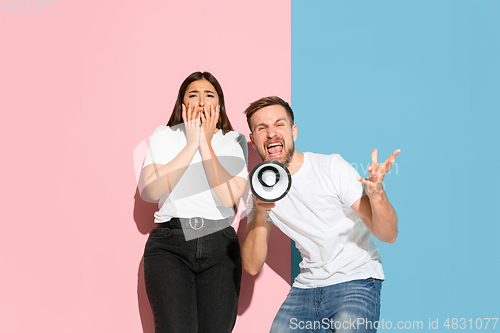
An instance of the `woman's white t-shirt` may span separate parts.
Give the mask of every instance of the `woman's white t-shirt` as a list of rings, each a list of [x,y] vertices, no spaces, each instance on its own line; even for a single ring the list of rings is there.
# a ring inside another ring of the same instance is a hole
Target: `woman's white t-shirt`
[[[160,223],[168,221],[173,217],[181,217],[185,218],[200,217],[217,220],[231,217],[235,214],[233,208],[224,207],[211,189],[204,169],[199,149],[195,154],[190,164],[170,194],[159,199],[159,211],[155,213],[155,222]],[[229,174],[247,179],[248,174],[247,165],[247,144],[245,136],[232,130],[224,135],[220,129],[212,138],[211,145],[220,163]],[[187,139],[183,124],[173,127],[159,126],[150,138],[148,150],[143,167],[152,164],[166,164],[176,157],[187,144]]]

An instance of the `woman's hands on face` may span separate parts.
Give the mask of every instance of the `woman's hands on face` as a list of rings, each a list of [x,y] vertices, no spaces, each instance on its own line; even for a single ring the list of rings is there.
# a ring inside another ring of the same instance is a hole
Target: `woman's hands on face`
[[[190,103],[189,102],[187,107],[182,103],[182,118],[184,122],[187,138],[187,145],[192,145],[199,148],[200,140],[200,134],[201,130],[200,115],[196,110],[195,106]]]
[[[196,111],[196,107],[189,102],[187,107],[182,103],[182,118],[185,125],[188,144],[198,147],[202,144],[210,143],[213,136],[216,130],[220,112],[220,106],[218,105],[214,107],[212,104],[206,104],[203,112]]]
[[[210,143],[213,136],[214,135],[219,118],[220,110],[220,105],[214,106],[211,104],[205,104],[205,112],[200,114],[201,122],[202,133],[205,135],[201,137],[202,142],[200,144]]]

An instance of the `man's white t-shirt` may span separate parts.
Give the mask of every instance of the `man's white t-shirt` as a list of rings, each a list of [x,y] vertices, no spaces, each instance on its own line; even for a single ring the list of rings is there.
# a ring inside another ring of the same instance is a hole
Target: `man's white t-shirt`
[[[191,162],[174,188],[171,194],[163,196],[159,201],[159,211],[155,213],[155,222],[160,223],[168,221],[173,217],[181,217],[185,218],[200,217],[217,220],[231,217],[235,214],[233,208],[224,207],[210,187],[203,165],[199,149],[195,154]],[[247,144],[245,136],[232,130],[224,135],[220,129],[212,138],[211,145],[220,163],[229,174],[247,179],[248,174],[247,167]],[[177,156],[188,143],[183,124],[173,127],[159,126],[154,132],[150,139],[148,150],[143,167],[152,164],[167,164]]]
[[[282,230],[282,232],[294,240],[303,260],[299,265],[301,271],[293,283],[293,287],[304,288],[322,287],[353,280],[371,278],[384,279],[384,275],[378,249],[374,242],[370,232],[350,207],[355,202],[364,195],[363,185],[357,180],[358,172],[339,155],[324,155],[305,152],[303,166],[292,177],[292,187],[284,198],[277,202],[268,217],[272,223]],[[248,222],[252,222],[255,211],[254,197],[250,194],[247,202]]]

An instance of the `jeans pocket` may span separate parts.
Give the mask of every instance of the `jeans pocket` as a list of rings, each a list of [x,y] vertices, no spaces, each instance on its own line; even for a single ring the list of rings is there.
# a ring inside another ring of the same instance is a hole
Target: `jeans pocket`
[[[160,238],[162,239],[170,237],[174,232],[175,229],[167,228],[161,228],[157,227],[153,229],[152,229],[150,233],[149,238]]]

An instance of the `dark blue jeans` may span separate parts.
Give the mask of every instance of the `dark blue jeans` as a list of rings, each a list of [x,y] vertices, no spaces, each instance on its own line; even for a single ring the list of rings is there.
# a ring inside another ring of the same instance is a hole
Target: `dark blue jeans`
[[[317,333],[322,332],[351,333],[375,333],[379,327],[381,280],[370,278],[365,280],[354,280],[324,287],[304,289],[298,288],[292,288],[277,314],[272,325],[271,333]]]
[[[236,320],[242,270],[239,241],[234,228],[230,226],[202,237],[186,241],[182,229],[156,228],[152,230],[145,247],[144,260],[145,285],[153,313],[156,333],[174,333],[178,332],[187,333],[201,332],[206,333],[220,333],[231,332]]]

